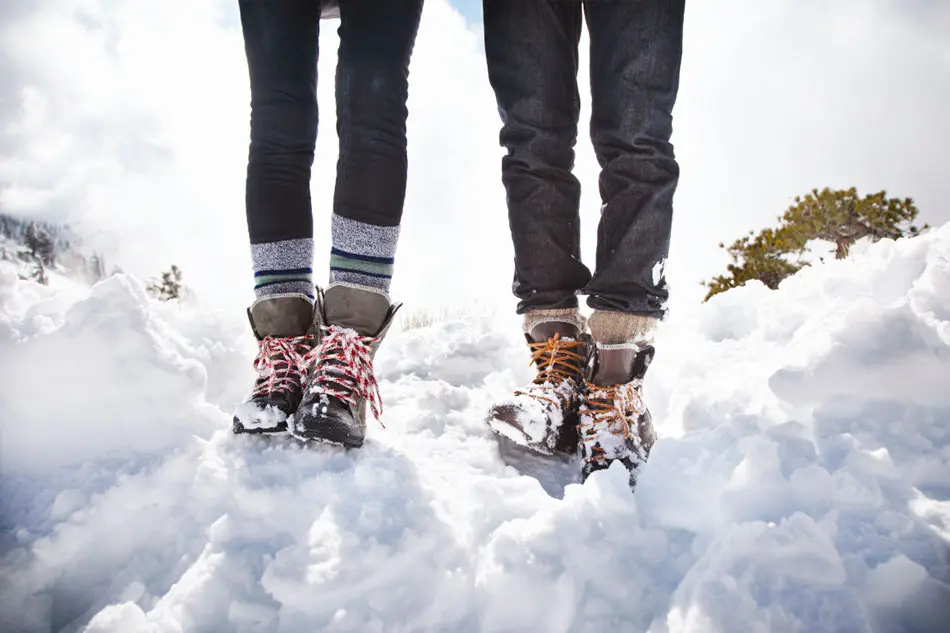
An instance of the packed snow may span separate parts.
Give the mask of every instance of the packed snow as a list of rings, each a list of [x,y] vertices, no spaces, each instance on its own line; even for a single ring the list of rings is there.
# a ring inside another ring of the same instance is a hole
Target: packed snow
[[[531,378],[516,316],[468,317],[392,332],[377,356],[385,429],[371,420],[365,447],[353,451],[231,434],[230,415],[252,382],[255,344],[243,314],[210,311],[198,302],[158,303],[136,278],[118,273],[90,287],[53,273],[48,287],[21,278],[13,262],[0,262],[0,496],[0,631],[16,633],[411,631],[940,633],[950,627],[950,224],[919,237],[865,246],[847,260],[816,263],[772,290],[753,282],[664,322],[644,391],[661,435],[634,495],[620,466],[595,474],[584,484],[544,481],[503,462],[484,420],[490,404]]]

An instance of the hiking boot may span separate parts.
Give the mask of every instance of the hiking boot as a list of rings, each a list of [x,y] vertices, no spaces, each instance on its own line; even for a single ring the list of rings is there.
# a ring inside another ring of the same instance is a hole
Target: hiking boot
[[[379,421],[383,410],[373,365],[373,359],[401,304],[392,305],[386,295],[381,292],[346,284],[333,284],[324,293],[318,292],[315,322],[319,321],[323,339],[308,358],[303,400],[288,424],[289,432],[296,437],[355,448],[362,446],[365,438],[367,405]]]
[[[558,321],[547,321],[536,325],[525,337],[532,354],[531,363],[537,366],[538,373],[527,387],[515,391],[509,399],[493,406],[487,420],[489,427],[501,437],[541,454],[551,456],[559,454],[566,457],[576,452],[578,415],[585,375],[592,347],[590,336],[581,333],[576,325]]]
[[[591,376],[586,383],[585,393],[580,406],[578,431],[580,455],[583,459],[582,474],[584,481],[594,471],[608,468],[612,462],[619,460],[630,471],[630,488],[635,488],[637,474],[647,460],[656,438],[651,415],[642,398],[642,383],[655,351],[652,345],[639,346],[635,344],[605,345],[597,344]]]
[[[252,330],[258,342],[259,350],[253,366],[258,373],[251,395],[235,411],[233,422],[233,433],[268,433],[285,431],[287,418],[297,409],[303,395],[301,381],[303,372],[301,367],[302,359],[316,346],[317,338],[310,330],[313,319],[314,305],[310,298],[301,294],[287,294],[261,297],[255,300],[247,311]]]

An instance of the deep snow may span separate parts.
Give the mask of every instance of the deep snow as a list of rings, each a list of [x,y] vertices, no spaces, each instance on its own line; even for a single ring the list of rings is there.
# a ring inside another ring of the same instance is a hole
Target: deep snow
[[[7,632],[338,631],[921,632],[946,631],[950,620],[950,230],[950,224],[919,238],[870,245],[848,259],[806,269],[773,291],[752,283],[664,323],[644,392],[661,434],[634,496],[618,466],[587,481],[554,491],[502,462],[483,418],[491,402],[531,377],[515,317],[473,317],[391,334],[377,358],[387,429],[371,422],[365,447],[353,452],[231,435],[229,414],[251,384],[254,344],[243,315],[154,302],[130,276],[113,276],[90,289],[54,274],[49,288],[18,279],[14,263],[0,262],[0,502],[0,630]]]

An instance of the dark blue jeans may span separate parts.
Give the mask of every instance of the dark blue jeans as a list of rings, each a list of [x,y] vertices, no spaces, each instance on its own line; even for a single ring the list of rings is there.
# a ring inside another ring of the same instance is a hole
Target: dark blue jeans
[[[250,143],[246,185],[247,224],[252,244],[313,237],[310,179],[318,125],[316,86],[321,3],[317,0],[239,0],[251,91]],[[335,85],[339,149],[333,211],[344,217],[381,226],[400,225],[405,196],[407,172],[407,148],[406,131],[409,66],[424,0],[341,0],[340,5],[340,42]]]
[[[668,296],[664,267],[669,248],[674,195],[680,172],[671,143],[672,113],[679,83],[685,0],[483,0],[485,43],[489,76],[503,123],[499,140],[508,151],[502,162],[502,178],[507,194],[509,219],[515,254],[514,293],[519,299],[518,311],[577,307],[577,294],[587,294],[589,307],[662,318]],[[585,16],[589,34],[592,111],[589,130],[601,171],[599,181],[602,205],[597,237],[596,265],[593,275],[580,259],[579,183],[573,173],[580,105],[577,82],[579,37]]]

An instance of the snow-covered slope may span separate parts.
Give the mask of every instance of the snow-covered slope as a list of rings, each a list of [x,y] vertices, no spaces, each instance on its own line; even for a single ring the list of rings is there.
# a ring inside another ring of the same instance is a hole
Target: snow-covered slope
[[[18,278],[9,265],[0,263],[0,501],[0,630],[11,633],[57,631],[122,632],[484,631],[751,632],[937,632],[950,630],[950,225],[914,240],[878,243],[852,259],[807,269],[773,292],[753,283],[665,323],[646,388],[662,436],[633,497],[619,468],[594,475],[586,484],[552,489],[502,463],[482,419],[490,402],[530,376],[515,318],[473,318],[393,334],[378,356],[386,429],[372,423],[365,448],[350,452],[231,435],[228,412],[251,382],[254,345],[243,316],[154,303],[134,278],[116,275],[89,289],[56,278],[49,289]]]

